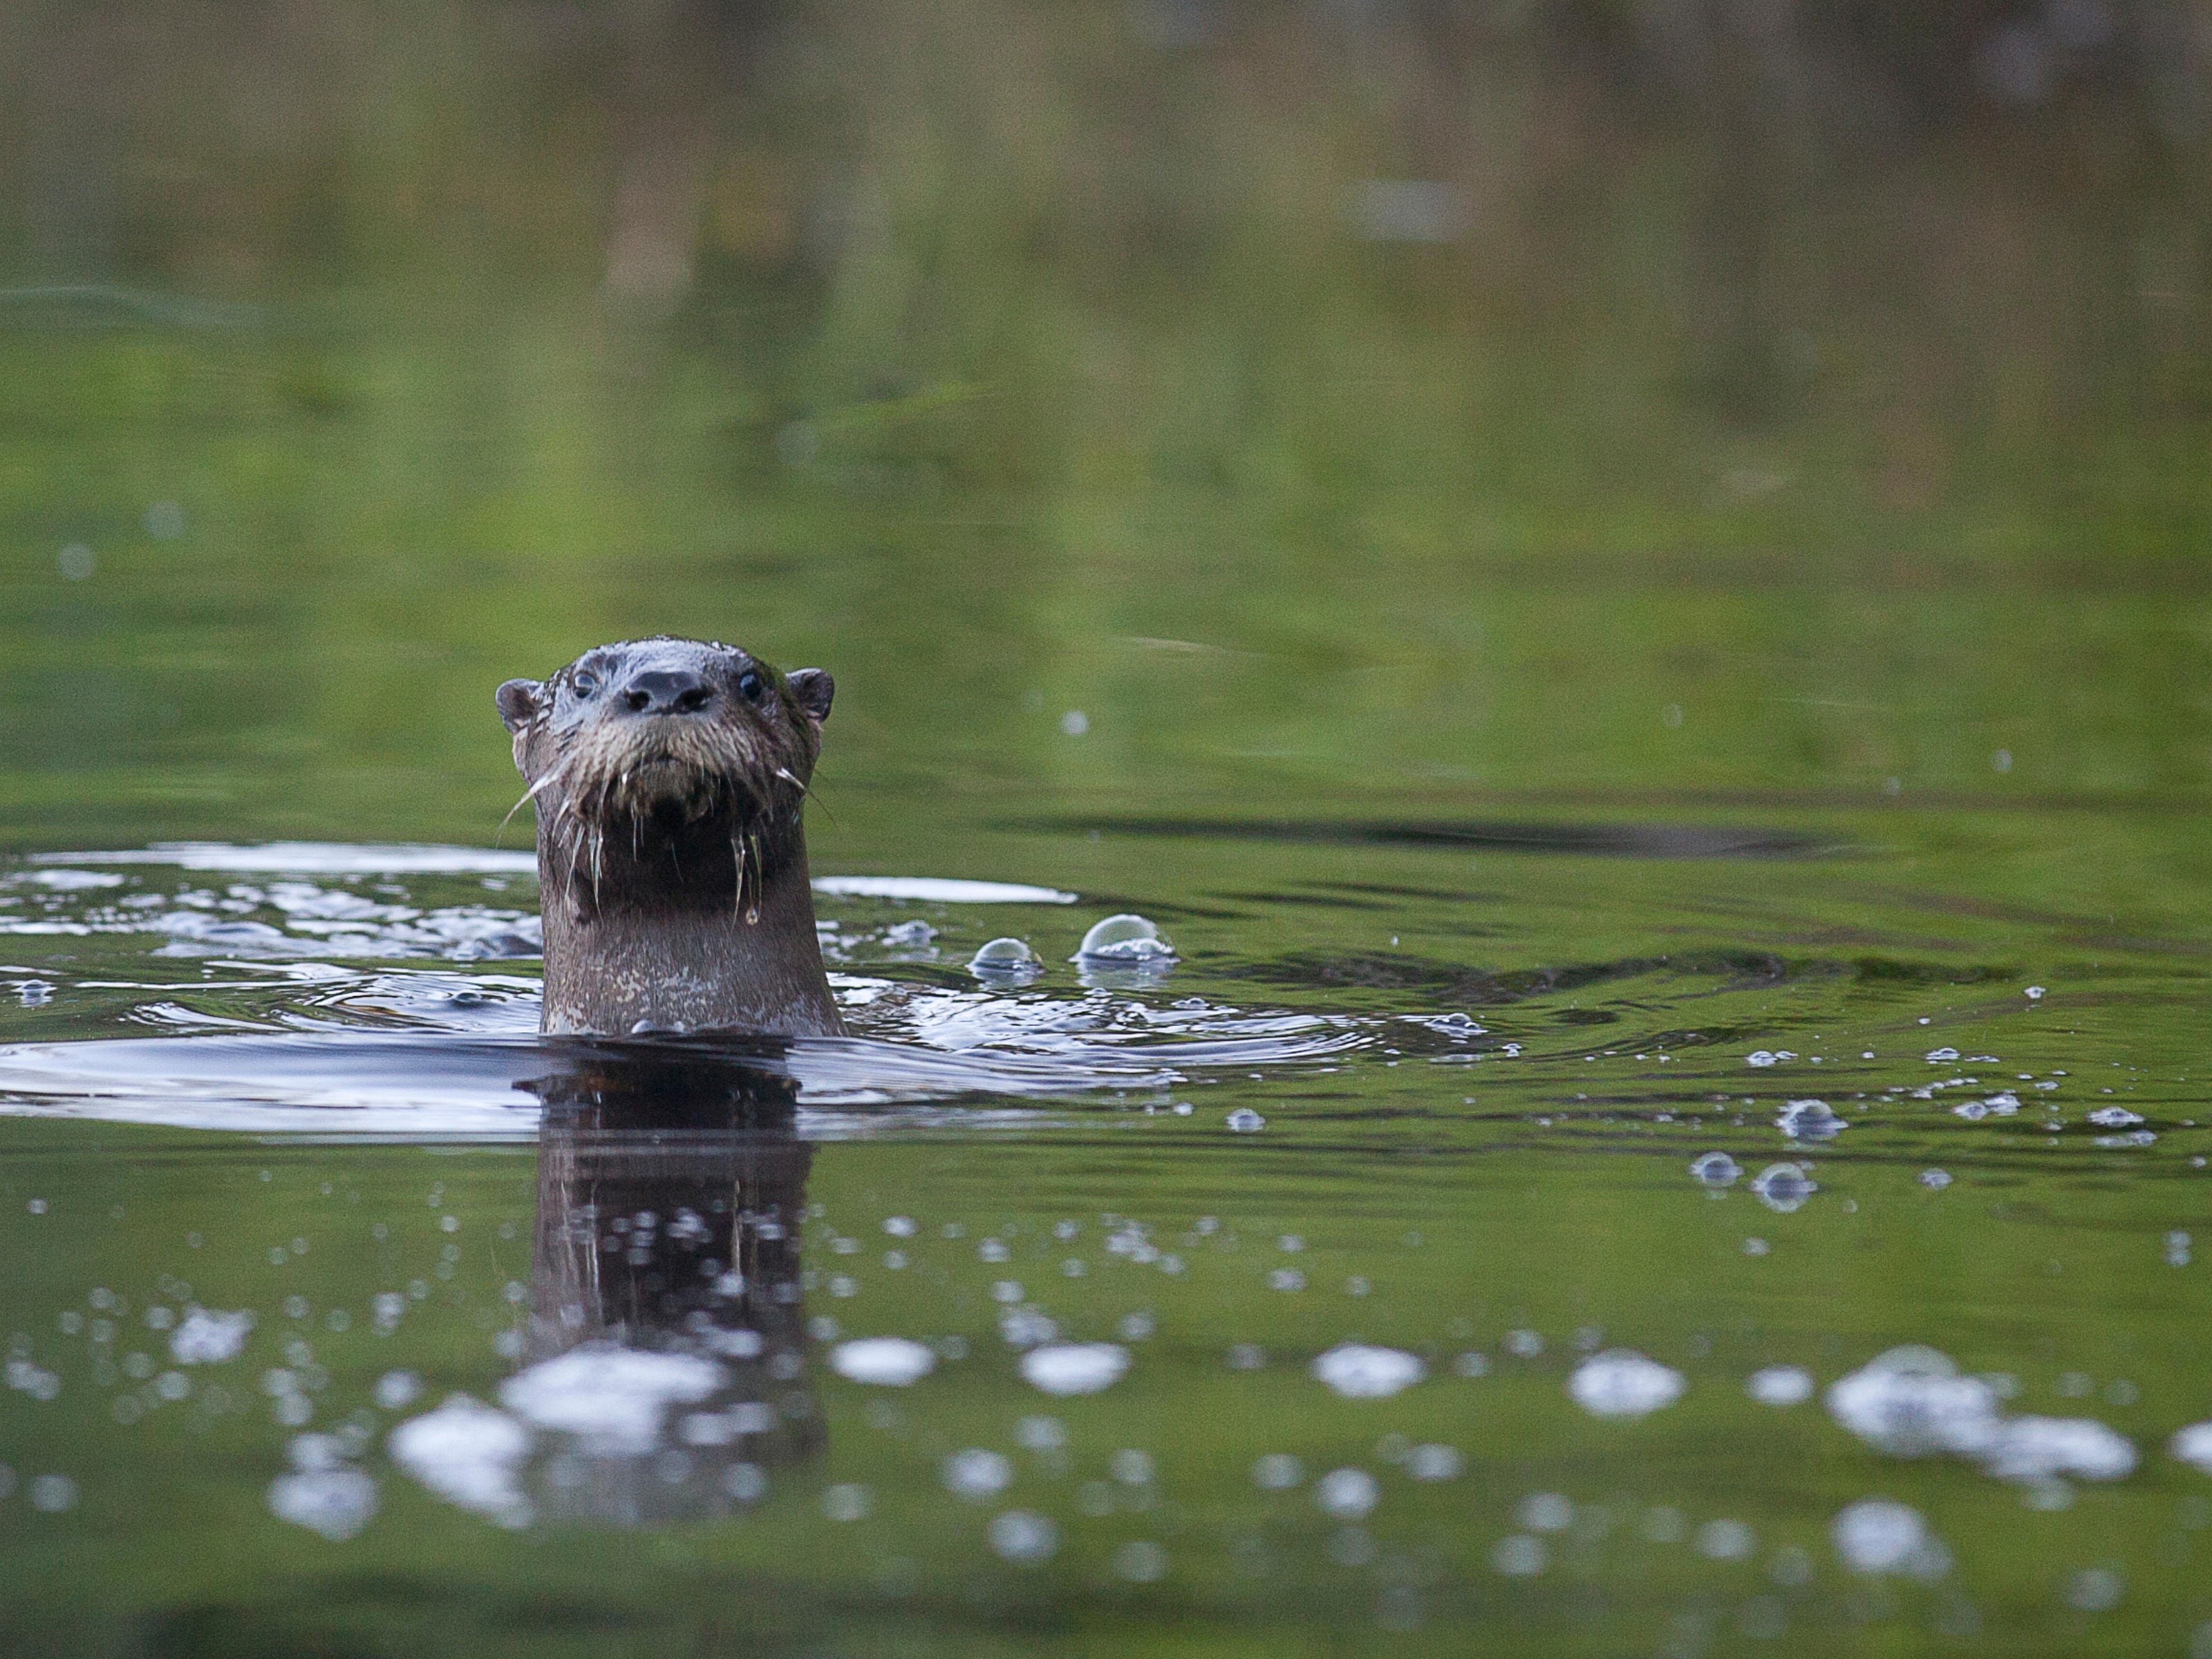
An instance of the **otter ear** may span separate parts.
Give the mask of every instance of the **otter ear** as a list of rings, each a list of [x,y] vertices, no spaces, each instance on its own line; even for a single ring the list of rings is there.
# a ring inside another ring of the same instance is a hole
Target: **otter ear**
[[[785,678],[797,703],[817,728],[824,723],[830,714],[835,690],[833,678],[828,672],[814,668],[796,670]]]
[[[518,678],[504,682],[495,692],[495,703],[503,723],[511,732],[518,732],[537,718],[541,711],[544,687],[542,683]]]

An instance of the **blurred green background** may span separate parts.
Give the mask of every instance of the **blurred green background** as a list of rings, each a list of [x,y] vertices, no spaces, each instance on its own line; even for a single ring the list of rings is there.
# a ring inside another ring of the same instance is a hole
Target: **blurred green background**
[[[2198,806],[2212,778],[2210,7],[2197,0],[1923,4],[1466,0],[1021,3],[77,3],[24,0],[0,19],[0,840],[22,847],[207,835],[489,839],[514,788],[489,693],[607,637],[659,629],[728,637],[840,679],[817,862],[877,868],[911,848],[917,809],[968,825],[1023,810],[1358,811],[1385,799],[1444,811],[1914,803]]]

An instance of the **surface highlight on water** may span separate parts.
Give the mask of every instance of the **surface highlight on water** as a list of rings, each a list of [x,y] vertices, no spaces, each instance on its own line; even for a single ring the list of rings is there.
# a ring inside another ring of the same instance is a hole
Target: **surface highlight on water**
[[[10,1285],[7,1461],[20,1549],[58,1548],[155,1435],[184,1457],[274,1461],[255,1522],[380,1559],[417,1529],[453,1540],[586,1525],[642,1542],[666,1525],[770,1515],[821,1544],[805,1559],[709,1532],[711,1572],[772,1573],[799,1599],[834,1595],[847,1560],[899,1554],[903,1609],[976,1582],[1006,1611],[1096,1582],[1170,1592],[1196,1617],[1243,1618],[1282,1597],[1345,1627],[1449,1632],[1510,1617],[1573,1651],[1555,1596],[1604,1586],[1589,1650],[1709,1615],[1759,1626],[1936,1619],[1996,1637],[2039,1596],[2187,1607],[2185,1557],[2212,1518],[2192,1434],[2212,1407],[2195,1253],[2211,1149],[2186,1048],[2150,1052],[2112,1011],[2195,1000],[2201,981],[2158,949],[2082,962],[2028,938],[1936,947],[1908,900],[1874,909],[1845,955],[1772,919],[1613,959],[1488,965],[1443,946],[1435,879],[1288,880],[1275,894],[1331,898],[1270,949],[1215,900],[1074,896],[1050,884],[819,883],[823,948],[855,1035],[834,1041],[538,1039],[530,872],[507,854],[303,845],[41,857],[0,875],[15,1012],[0,1067]],[[1123,964],[1067,949],[1098,919],[1131,909],[1173,925],[1176,955]],[[1011,921],[1042,961],[1037,980],[979,980],[964,962]],[[200,1503],[251,1498],[221,1461],[185,1478]],[[124,1156],[88,1191],[77,1136]],[[1595,833],[1566,839],[1606,870],[1632,858]]]

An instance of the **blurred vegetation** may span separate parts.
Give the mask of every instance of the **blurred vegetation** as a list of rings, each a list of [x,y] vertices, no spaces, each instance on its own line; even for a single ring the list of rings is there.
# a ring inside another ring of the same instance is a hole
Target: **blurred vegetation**
[[[53,4],[0,15],[0,553],[9,572],[0,833],[19,841],[197,832],[487,836],[507,782],[487,688],[628,630],[724,633],[837,670],[846,787],[1372,794],[1397,789],[2059,792],[2197,799],[2212,779],[2208,566],[2212,9],[2197,0],[1812,7],[1777,1],[1018,4],[463,3]],[[861,859],[911,815],[852,813]]]

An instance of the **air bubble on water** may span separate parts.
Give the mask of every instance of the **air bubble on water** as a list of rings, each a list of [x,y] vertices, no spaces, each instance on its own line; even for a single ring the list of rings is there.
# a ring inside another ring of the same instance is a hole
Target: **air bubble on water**
[[[1003,1340],[1010,1346],[1031,1347],[1049,1344],[1056,1340],[1060,1334],[1058,1323],[1038,1310],[1028,1307],[1013,1307],[1000,1318],[1000,1331]]]
[[[1455,1447],[1437,1443],[1423,1443],[1413,1446],[1406,1454],[1403,1465],[1409,1477],[1418,1481],[1431,1482],[1456,1479],[1464,1472],[1465,1458]]]
[[[276,1477],[267,1492],[270,1514],[340,1545],[357,1534],[376,1516],[376,1481],[356,1468],[340,1468]]]
[[[831,1352],[830,1367],[848,1380],[879,1386],[902,1387],[910,1385],[933,1370],[938,1358],[925,1344],[901,1337],[880,1336],[842,1342]]]
[[[1124,1341],[1134,1342],[1148,1339],[1155,1333],[1155,1321],[1151,1314],[1139,1311],[1125,1316],[1118,1323],[1117,1333]]]
[[[1752,1528],[1741,1522],[1723,1517],[1708,1522],[1698,1528],[1692,1544],[1698,1553],[1714,1560],[1740,1560],[1748,1558],[1755,1550],[1756,1540]]]
[[[1832,1139],[1849,1125],[1822,1100],[1809,1098],[1788,1101],[1775,1125],[1788,1137],[1799,1140],[1822,1141]]]
[[[1689,1171],[1698,1181],[1710,1188],[1718,1188],[1729,1187],[1741,1177],[1743,1172],[1741,1165],[1724,1152],[1714,1151],[1702,1155],[1688,1166]]]
[[[1239,1108],[1229,1113],[1225,1120],[1226,1125],[1233,1133],[1248,1133],[1258,1132],[1265,1127],[1266,1120],[1260,1113],[1249,1108]]]
[[[1026,941],[1010,937],[1000,937],[983,945],[968,962],[969,971],[978,980],[1024,984],[1042,974],[1044,965],[1040,957]]]
[[[1020,1363],[1021,1374],[1033,1387],[1055,1395],[1075,1395],[1100,1392],[1119,1380],[1130,1366],[1127,1350],[1115,1344],[1092,1343],[1060,1345],[1034,1348],[1024,1353]]]
[[[1271,1288],[1279,1291],[1292,1292],[1303,1290],[1306,1283],[1305,1274],[1296,1269],[1285,1267],[1273,1270],[1267,1274],[1267,1281]]]
[[[2001,1479],[2036,1485],[2064,1476],[2096,1480],[2122,1480],[2133,1472],[2139,1458],[2132,1442],[2095,1419],[2024,1416],[2004,1420],[1992,1443],[1980,1450],[1980,1459],[1990,1474]]]
[[[1921,1172],[1917,1178],[1920,1184],[1931,1189],[1939,1191],[1952,1184],[1953,1177],[1947,1172],[1940,1169],[1929,1169]]]
[[[1795,1546],[1786,1546],[1776,1551],[1768,1565],[1768,1576],[1772,1582],[1788,1588],[1803,1587],[1812,1580],[1814,1565],[1807,1552]]]
[[[1302,1483],[1304,1477],[1303,1467],[1297,1458],[1286,1453],[1273,1453],[1263,1455],[1255,1461],[1251,1470],[1253,1483],[1262,1490],[1280,1491],[1291,1489]],[[2212,1456],[2212,1447],[2208,1447],[2208,1456]]]
[[[252,1310],[218,1311],[188,1305],[183,1319],[170,1334],[171,1358],[179,1364],[225,1363],[235,1358],[242,1349],[256,1322]]]
[[[1155,1472],[1154,1462],[1150,1454],[1138,1449],[1124,1449],[1115,1453],[1109,1465],[1114,1478],[1123,1484],[1134,1486],[1146,1485],[1153,1480]]]
[[[1929,1063],[1943,1063],[1959,1060],[1961,1053],[1957,1048],[1949,1047],[1940,1047],[1927,1053],[1923,1058]]]
[[[1172,961],[1176,955],[1171,944],[1153,922],[1139,915],[1126,913],[1109,916],[1093,925],[1085,933],[1073,961],[1097,963],[1146,963]]]
[[[1032,1452],[1045,1452],[1060,1449],[1066,1444],[1067,1436],[1066,1427],[1058,1419],[1042,1415],[1030,1415],[1021,1418],[1016,1425],[1015,1437],[1018,1444]]]
[[[847,1522],[864,1519],[872,1509],[872,1497],[869,1486],[858,1483],[838,1483],[828,1486],[822,1494],[821,1505],[824,1516],[834,1522]]]
[[[1935,1553],[1941,1550],[1917,1510],[1888,1498],[1869,1498],[1851,1504],[1836,1516],[1831,1526],[1831,1537],[1838,1555],[1850,1570],[1865,1575],[1899,1574],[1923,1577],[1935,1563]]]
[[[2101,1127],[2122,1127],[2139,1124],[2145,1121],[2142,1115],[2120,1107],[2113,1106],[2095,1109],[2087,1115],[2089,1122]]]
[[[501,1401],[515,1416],[537,1427],[576,1435],[592,1455],[640,1456],[654,1449],[664,1415],[673,1407],[698,1404],[722,1385],[727,1375],[721,1365],[697,1355],[593,1345],[573,1350],[533,1365],[501,1383]]]
[[[1362,1469],[1347,1467],[1331,1471],[1315,1482],[1314,1500],[1323,1511],[1334,1518],[1346,1521],[1361,1519],[1373,1510],[1379,1498],[1379,1487],[1373,1476]]]
[[[2069,1581],[2065,1596],[2069,1606],[2082,1612],[2105,1612],[2118,1605],[2124,1593],[2124,1580],[2120,1573],[2110,1568],[2092,1568],[2077,1572]]]
[[[1007,1245],[1000,1239],[994,1237],[987,1237],[979,1242],[978,1255],[980,1259],[988,1262],[999,1263],[1010,1260],[1011,1252]]]
[[[1541,1539],[1520,1533],[1502,1538],[1492,1548],[1490,1558],[1493,1569],[1502,1575],[1511,1577],[1534,1577],[1543,1571],[1547,1560],[1547,1550]]]
[[[2032,986],[2026,988],[2023,994],[2030,1000],[2040,1000],[2046,993],[2045,988],[2039,986]]]
[[[1112,1557],[1111,1566],[1115,1576],[1132,1583],[1147,1583],[1156,1582],[1165,1575],[1168,1565],[1166,1552],[1158,1543],[1147,1540],[1132,1540],[1121,1546]]]
[[[1544,1343],[1540,1335],[1533,1330],[1517,1329],[1507,1333],[1504,1344],[1510,1352],[1517,1357],[1532,1358],[1540,1354],[1544,1350]]]
[[[1839,1425],[1875,1449],[1893,1455],[1911,1457],[1946,1451],[1972,1456],[1990,1449],[1999,1432],[1996,1392],[1985,1380],[1959,1376],[1955,1364],[1946,1354],[1916,1344],[1890,1349],[1831,1386],[1826,1397],[1827,1410]]]
[[[991,1289],[991,1294],[994,1300],[1004,1305],[1019,1304],[1024,1298],[1025,1293],[1021,1283],[1010,1280],[1000,1280],[994,1283]]]
[[[1797,1164],[1784,1163],[1770,1165],[1752,1182],[1752,1191],[1768,1209],[1787,1215],[1800,1208],[1818,1188]]]
[[[1784,1407],[1802,1403],[1811,1397],[1815,1389],[1814,1380],[1808,1372],[1797,1366],[1780,1365],[1765,1368],[1753,1374],[1747,1381],[1746,1391],[1753,1401],[1772,1407]]]
[[[1412,1353],[1386,1347],[1349,1342],[1340,1344],[1316,1357],[1310,1365],[1311,1375],[1342,1397],[1359,1399],[1384,1398],[1396,1394],[1420,1381],[1426,1372],[1424,1362]]]
[[[1538,1492],[1525,1498],[1516,1508],[1515,1516],[1516,1525],[1533,1532],[1556,1532],[1566,1530],[1573,1522],[1575,1511],[1572,1503],[1560,1493]]]
[[[1574,1401],[1593,1415],[1612,1418],[1641,1416],[1670,1405],[1680,1397],[1687,1383],[1681,1374],[1632,1350],[1615,1349],[1594,1356],[1577,1367],[1566,1386]]]
[[[2168,1443],[2168,1453],[2177,1460],[2185,1462],[2208,1474],[2212,1474],[2212,1419],[2187,1426],[2175,1433]]]
[[[1057,1525],[1047,1517],[1026,1511],[1011,1510],[994,1516],[986,1533],[990,1548],[1002,1559],[1019,1565],[1047,1560],[1058,1548],[1059,1534]]]

